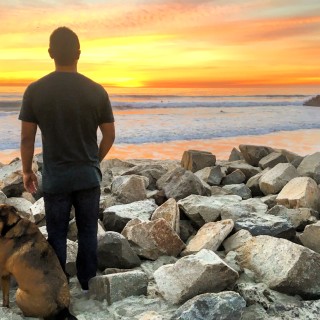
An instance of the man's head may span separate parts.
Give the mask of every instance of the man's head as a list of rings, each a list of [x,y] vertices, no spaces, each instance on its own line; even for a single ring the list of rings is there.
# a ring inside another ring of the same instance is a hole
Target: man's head
[[[66,27],[60,27],[53,31],[50,37],[49,52],[51,58],[54,59],[56,64],[63,66],[68,66],[72,65],[79,59],[80,53],[80,45],[78,37],[72,30]]]

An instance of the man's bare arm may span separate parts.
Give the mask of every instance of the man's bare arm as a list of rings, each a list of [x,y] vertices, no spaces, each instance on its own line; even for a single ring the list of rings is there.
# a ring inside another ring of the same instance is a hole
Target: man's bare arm
[[[115,128],[114,123],[102,123],[99,127],[102,133],[102,139],[99,146],[99,158],[100,162],[102,161],[109,151],[112,146],[115,139]]]
[[[37,189],[38,185],[37,177],[36,176],[32,169],[32,164],[34,152],[34,148],[35,138],[37,130],[37,124],[35,123],[22,121],[21,132],[21,140],[20,149],[22,162],[23,178],[25,188],[28,192],[35,193]]]

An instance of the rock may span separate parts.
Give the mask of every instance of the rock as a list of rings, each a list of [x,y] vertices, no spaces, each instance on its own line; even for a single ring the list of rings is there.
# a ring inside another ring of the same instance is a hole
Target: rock
[[[211,194],[212,196],[223,195],[230,195],[233,194],[229,191],[225,189],[223,189],[223,187],[216,186],[212,186],[211,189]]]
[[[214,166],[216,161],[216,158],[211,152],[194,150],[189,150],[184,152],[182,158],[181,162],[181,166],[185,169],[190,171],[195,172],[204,168]]]
[[[163,320],[163,317],[159,314],[157,312],[151,311],[149,312],[147,312],[141,315],[141,317],[139,317],[139,320]]]
[[[171,198],[165,202],[165,203],[158,207],[152,215],[151,218],[152,221],[161,218],[165,219],[174,231],[178,234],[180,233],[180,229],[179,225],[180,219],[180,213],[178,205],[175,199]]]
[[[222,207],[227,204],[230,203],[238,204],[241,199],[239,196],[229,195],[231,196],[215,196],[207,197],[196,195],[190,195],[190,196],[179,201],[178,202],[179,207],[199,228],[207,222],[213,222],[217,220],[220,216],[220,212]]]
[[[266,196],[260,198],[260,199],[263,203],[267,205],[269,209],[270,209],[276,205],[277,203],[276,201],[277,195],[268,195]]]
[[[320,152],[319,152],[314,153],[314,154],[306,156],[302,161],[298,167],[297,170],[300,176],[306,176],[310,177],[314,180],[315,180],[317,184],[320,184]]]
[[[264,170],[248,179],[246,186],[251,190],[252,196],[260,196],[264,195],[260,188],[260,187],[259,183],[262,176],[268,171],[269,171],[269,168],[264,169]]]
[[[226,292],[214,293],[207,293],[199,295],[189,300],[180,307],[177,310],[171,319],[174,320],[213,320],[217,319],[224,320],[231,320],[240,319],[246,305],[245,300],[237,293],[230,291],[224,291]]]
[[[11,308],[0,307],[0,319],[15,320],[22,320],[26,318],[21,315],[17,314],[14,310],[10,309]]]
[[[320,255],[312,250],[296,244],[284,239],[279,239],[268,236],[257,236],[246,242],[244,245],[237,249],[238,257],[238,261],[242,268],[246,268],[254,272],[257,280],[264,283],[270,288],[284,293],[301,295],[303,297],[320,297],[320,274],[318,271],[320,267]]]
[[[39,228],[39,229],[43,236],[47,239],[48,238],[48,234],[47,231],[46,226],[42,226],[40,227]]]
[[[282,217],[289,221],[294,227],[296,229],[300,231],[304,229],[306,225],[313,223],[315,223],[319,217],[319,215],[315,212],[308,208],[288,209],[287,207],[280,205],[276,205],[267,212],[267,214],[270,214],[276,216]]]
[[[298,177],[291,180],[282,190],[277,197],[276,200],[278,204],[283,205],[289,208],[300,208],[302,207],[311,208],[317,211],[320,211],[320,191],[316,183],[312,178],[304,177]]]
[[[286,163],[288,162],[286,157],[281,153],[277,152],[272,152],[263,158],[259,161],[259,165],[262,169],[266,169],[267,167],[272,168],[276,165],[280,163]]]
[[[77,274],[76,261],[78,250],[78,243],[67,239],[67,250],[66,267],[66,271],[70,276],[74,276]]]
[[[210,222],[201,227],[197,233],[190,241],[180,255],[183,256],[193,254],[198,252],[203,249],[206,249],[214,251],[218,250],[221,244],[224,240],[229,234],[232,230],[234,226],[234,221],[230,220],[224,220],[216,222]]]
[[[167,171],[165,168],[160,165],[156,164],[151,164],[147,165],[138,165],[125,171],[122,175],[139,175],[143,176],[147,178],[149,182],[148,188],[152,190],[156,189],[156,183],[159,178],[164,175]]]
[[[238,273],[231,268],[212,251],[204,249],[194,255],[190,255],[182,258],[174,264],[166,265],[161,267],[154,272],[154,277],[161,294],[166,300],[177,305],[202,293],[210,293],[219,292],[233,285],[238,277]]]
[[[222,180],[226,175],[221,169],[221,168],[219,165],[212,168],[209,176],[206,182],[211,186],[213,186],[220,185],[220,184]]]
[[[320,221],[317,221],[319,222],[306,226],[304,231],[303,233],[299,235],[299,239],[304,246],[318,253],[320,253]]]
[[[180,235],[179,233],[181,240],[185,243],[186,243],[190,237],[196,234],[196,229],[193,227],[192,222],[193,221],[187,220],[180,220]]]
[[[22,163],[20,159],[12,161],[9,165],[6,165],[0,168],[0,190],[5,193],[7,197],[20,197],[24,189],[22,175]],[[32,169],[35,173],[38,169],[36,161],[32,161]]]
[[[235,250],[243,245],[249,240],[253,237],[252,236],[250,232],[246,230],[240,230],[234,234],[223,241],[223,247],[224,247],[226,252],[234,251]]]
[[[5,203],[8,205],[14,206],[18,212],[20,216],[24,217],[33,222],[35,222],[34,217],[31,213],[30,209],[32,205],[33,204],[29,201],[23,198],[15,197],[10,197],[12,198],[7,198]]]
[[[221,184],[223,185],[238,184],[243,183],[246,179],[246,178],[242,171],[238,169],[229,174],[225,177],[223,178]]]
[[[184,249],[185,245],[176,233],[172,229],[166,220],[162,218],[148,222],[134,220],[128,223],[122,232],[123,235],[134,245],[134,249],[139,255],[149,259],[154,260],[163,255],[176,256]]]
[[[97,276],[89,280],[89,291],[90,295],[101,301],[105,299],[109,305],[117,301],[122,300],[127,297],[132,296],[146,295],[147,293],[148,279],[145,273],[138,271],[130,271],[126,272],[107,275]]]
[[[251,198],[252,196],[251,191],[246,185],[242,183],[243,184],[233,184],[224,186],[223,189],[226,190],[231,193],[239,196],[243,199],[245,200]]]
[[[236,285],[236,291],[243,297],[246,302],[247,306],[256,304],[260,304],[264,309],[269,309],[275,304],[284,306],[288,304],[292,305],[295,304],[300,304],[301,298],[297,296],[292,296],[288,295],[269,289],[267,285],[263,283],[243,282],[239,282],[240,278]]]
[[[242,160],[243,158],[243,156],[239,150],[235,148],[233,148],[228,159],[228,161],[233,161]]]
[[[76,221],[75,219],[71,219],[73,220],[69,221],[69,224],[67,238],[72,241],[76,241],[78,237],[78,231],[76,223]]]
[[[318,95],[316,96],[311,98],[303,103],[304,106],[320,106],[320,96]]]
[[[35,224],[36,223],[39,223],[41,220],[45,218],[45,210],[44,199],[42,198],[41,198],[35,202],[35,203],[31,205],[30,210],[32,215],[33,215]]]
[[[183,199],[192,194],[205,195],[211,195],[211,189],[206,188],[198,177],[193,173],[182,168],[178,168],[168,173],[169,175],[166,174],[157,181],[157,186],[163,189],[167,198],[173,198],[177,200]]]
[[[272,152],[273,152],[273,149],[269,147],[264,146],[248,145],[241,144],[240,146],[239,144],[239,148],[243,156],[247,163],[253,166],[258,166],[260,160]]]
[[[245,309],[242,315],[241,320],[281,320],[278,318],[274,318],[270,317],[262,306],[258,304],[255,304],[250,306]]]
[[[137,201],[144,200],[147,198],[146,189],[147,185],[148,187],[149,182],[148,178],[137,175],[133,175],[129,176],[118,176],[113,180],[111,188],[112,192],[116,197],[117,201],[124,204],[131,203]]]
[[[100,167],[101,171],[103,174],[108,170],[110,170],[112,175],[112,176],[116,176],[120,175],[128,169],[134,167],[135,165],[127,161],[123,161],[115,158],[116,159],[110,159],[104,160],[100,163]]]
[[[292,239],[295,234],[295,230],[293,225],[285,219],[283,218],[270,215],[252,214],[251,216],[238,218],[235,222],[235,230],[238,231],[242,229],[249,231],[253,236],[262,235],[269,235],[275,237],[279,237],[288,239]]]
[[[275,167],[271,169],[267,172],[260,178],[259,185],[262,192],[266,195],[279,193],[286,184],[291,180],[297,177],[298,175],[297,169],[293,165],[285,163],[278,163]]]
[[[261,170],[259,167],[255,167],[243,161],[237,161],[233,162],[226,164],[228,173],[231,173],[236,170],[240,170],[245,176],[245,179],[246,181],[257,174],[261,172]]]
[[[0,203],[3,204],[6,202],[7,197],[1,190],[0,192]]]
[[[115,232],[110,231],[105,233],[106,234],[98,239],[98,251],[97,249],[98,257],[98,267],[101,271],[107,268],[113,268],[128,269],[140,266],[141,262],[139,258],[129,245],[128,241],[125,237],[120,234]]]
[[[154,272],[162,266],[169,264],[173,264],[177,262],[177,258],[172,256],[161,256],[156,260],[155,261],[145,260],[143,261],[140,267],[141,270],[147,274],[149,280],[154,280]]]
[[[147,199],[149,200],[138,201],[128,204],[118,205],[112,206],[106,209],[103,214],[103,223],[106,231],[110,231],[121,232],[125,226],[130,220],[138,218],[144,221],[149,220],[152,214],[158,206],[155,203],[153,199]]]

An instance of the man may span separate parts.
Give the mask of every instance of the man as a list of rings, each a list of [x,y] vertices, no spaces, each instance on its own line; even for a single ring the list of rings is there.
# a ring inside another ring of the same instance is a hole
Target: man
[[[38,184],[36,175],[32,170],[32,161],[34,153],[34,145],[37,127],[41,130],[43,150],[43,172],[42,181],[46,214],[46,222],[49,242],[54,249],[64,270],[66,262],[66,242],[70,212],[73,204],[75,211],[75,215],[78,233],[77,276],[82,289],[88,291],[88,281],[96,275],[97,263],[97,226],[99,207],[101,172],[99,168],[99,162],[103,160],[113,144],[115,135],[113,114],[107,93],[101,86],[77,72],[77,64],[80,54],[80,45],[77,35],[71,30],[65,27],[60,27],[51,34],[50,39],[49,55],[55,61],[55,71],[33,83],[26,89],[19,117],[22,121],[21,136],[21,154],[23,170],[23,178],[25,189],[32,193],[36,192]],[[98,126],[103,134],[99,147],[97,143],[97,130]]]

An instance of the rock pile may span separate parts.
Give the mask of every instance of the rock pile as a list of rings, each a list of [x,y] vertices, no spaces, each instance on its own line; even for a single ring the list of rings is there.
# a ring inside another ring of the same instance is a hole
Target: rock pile
[[[304,103],[303,105],[308,106],[320,106],[320,96],[318,95],[314,97],[313,97],[305,102]]]
[[[138,160],[122,161],[116,159],[104,161],[101,166],[103,174],[98,241],[99,270],[97,276],[89,282],[90,301],[101,301],[100,309],[114,319],[160,320],[261,319],[319,319],[320,307],[320,152],[303,157],[289,151],[270,148],[266,146],[240,145],[238,150],[234,148],[228,161],[220,161],[209,152],[193,150],[185,151],[181,161]],[[17,159],[10,164],[0,168],[0,201],[15,206],[21,215],[36,223],[45,235],[45,212],[41,190],[34,196],[23,191],[21,175],[21,161]],[[77,230],[71,211],[68,247],[68,270],[73,277],[76,273]],[[41,164],[35,156],[34,169],[41,178]],[[126,309],[129,299],[136,299],[136,306],[130,312]],[[121,305],[122,314],[112,313],[113,307]],[[8,316],[8,311],[1,309],[0,316]],[[106,319],[97,315],[91,319]],[[146,308],[142,312],[140,303]]]

